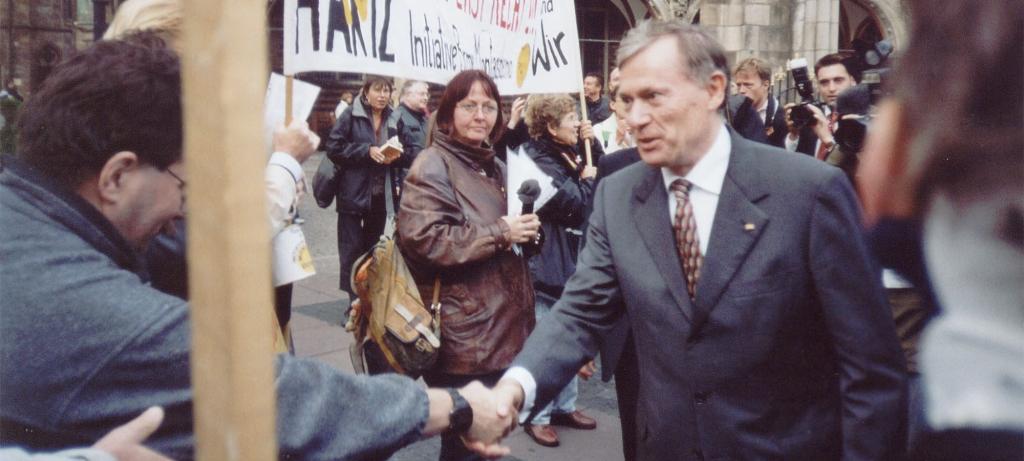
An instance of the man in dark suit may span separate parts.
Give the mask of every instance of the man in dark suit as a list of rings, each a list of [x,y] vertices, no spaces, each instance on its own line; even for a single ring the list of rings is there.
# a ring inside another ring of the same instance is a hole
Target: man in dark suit
[[[900,458],[903,445],[905,366],[877,272],[858,229],[860,217],[852,187],[839,169],[738,137],[726,127],[718,111],[725,97],[729,73],[721,46],[699,27],[673,22],[645,22],[629,33],[619,46],[620,91],[642,160],[601,181],[578,267],[547,321],[538,326],[506,375],[493,390],[500,408],[534,410],[549,400],[596,351],[599,340],[623,315],[629,318],[638,359],[637,458],[646,460],[755,459],[876,460]]]
[[[621,316],[600,341],[599,352],[601,367],[601,379],[608,383],[614,376],[623,442],[623,461],[632,461],[636,459],[636,407],[638,396],[639,374],[634,343],[627,316]],[[641,160],[637,148],[627,148],[601,157],[598,162],[595,188],[610,175]]]
[[[860,77],[853,67],[853,57],[848,53],[839,52],[824,56],[815,63],[815,78],[820,100],[825,103],[825,111],[814,105],[805,106],[810,110],[813,117],[811,122],[801,127],[794,124],[790,113],[794,104],[787,104],[784,109],[786,115],[785,120],[788,135],[783,138],[783,147],[787,150],[806,154],[825,161],[836,146],[833,134],[837,127],[838,115],[835,111],[835,106],[840,94],[856,85]]]
[[[784,139],[787,133],[785,118],[785,112],[776,99],[771,94],[771,69],[767,62],[757,58],[749,58],[740,62],[735,68],[733,75],[739,94],[749,99],[763,125],[768,143],[777,147],[784,147]]]

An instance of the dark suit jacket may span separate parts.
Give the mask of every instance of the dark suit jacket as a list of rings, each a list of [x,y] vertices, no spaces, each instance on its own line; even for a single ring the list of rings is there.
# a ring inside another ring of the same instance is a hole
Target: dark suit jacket
[[[595,352],[599,340],[623,314],[628,314],[637,350],[640,378],[637,429],[639,460],[749,459],[882,460],[899,458],[903,447],[905,366],[877,271],[859,231],[860,218],[854,192],[841,171],[814,160],[744,140],[733,133],[731,154],[694,303],[688,297],[671,230],[666,191],[659,170],[639,162],[600,182],[586,241],[575,272],[547,320],[538,325],[514,364],[530,370],[538,385],[537,406],[549,400]]]
[[[626,343],[629,338],[630,331],[627,316],[622,316],[600,342],[601,377],[605,381],[610,381],[616,371]],[[641,160],[637,148],[628,148],[606,155],[599,159],[595,181],[595,187],[604,179],[610,175]]]
[[[766,130],[771,129],[771,133],[768,136],[768,144],[784,149],[784,140],[788,133],[788,131],[785,120],[785,111],[782,104],[779,104],[774,97],[769,96],[769,104],[766,111],[766,119],[764,123]]]
[[[731,127],[740,135],[749,140],[764,143],[768,143],[768,139],[765,133],[765,126],[758,115],[756,110],[752,105],[752,100],[742,95],[737,94],[729,97],[725,108],[728,112],[726,117],[729,122]]]

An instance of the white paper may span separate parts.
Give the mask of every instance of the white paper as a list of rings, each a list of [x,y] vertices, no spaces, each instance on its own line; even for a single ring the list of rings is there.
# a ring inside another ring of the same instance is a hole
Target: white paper
[[[265,99],[264,124],[265,144],[269,153],[272,146],[272,138],[274,130],[285,122],[285,106],[286,84],[285,77],[277,73],[272,73],[269,79]],[[315,85],[293,78],[292,111],[292,117],[296,120],[306,120],[310,116],[321,89]]]
[[[521,214],[522,208],[522,203],[519,199],[517,192],[525,180],[536,179],[542,191],[534,204],[534,211],[538,210],[557,193],[552,177],[543,172],[529,156],[525,153],[521,147],[519,151],[507,150],[507,188],[508,216],[517,216]]]
[[[273,238],[272,245],[273,252],[272,257],[272,274],[273,286],[277,287],[310,277],[316,273],[301,227],[297,224],[291,224],[286,227]]]

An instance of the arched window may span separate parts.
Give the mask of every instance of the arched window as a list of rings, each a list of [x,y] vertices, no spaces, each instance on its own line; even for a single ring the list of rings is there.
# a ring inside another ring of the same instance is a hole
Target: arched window
[[[880,23],[874,12],[862,2],[857,0],[840,0],[839,37],[839,49],[848,50],[853,49],[852,45],[855,40],[861,39],[869,43],[873,43],[886,38]]]

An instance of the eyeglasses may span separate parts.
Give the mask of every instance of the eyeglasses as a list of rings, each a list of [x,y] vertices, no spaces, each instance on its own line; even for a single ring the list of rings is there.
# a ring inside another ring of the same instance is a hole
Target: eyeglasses
[[[182,207],[184,210],[185,202],[185,197],[186,185],[187,183],[176,174],[169,169],[163,169],[162,171],[166,172],[176,180],[177,180],[179,184],[178,186],[181,193],[181,197]]]
[[[476,114],[478,111],[482,111],[483,115],[488,116],[495,115],[498,111],[498,107],[494,104],[486,104],[480,105],[473,103],[465,103],[459,104],[456,107],[468,114]]]
[[[170,175],[179,182],[179,188],[183,190],[184,190],[186,186],[186,182],[177,175],[170,170],[171,169],[166,169],[162,171],[164,171]]]

